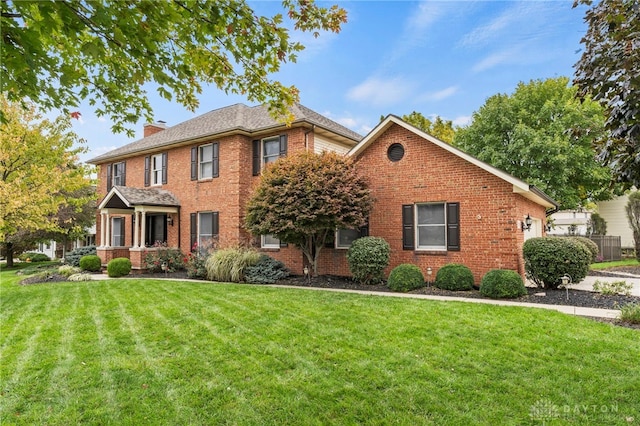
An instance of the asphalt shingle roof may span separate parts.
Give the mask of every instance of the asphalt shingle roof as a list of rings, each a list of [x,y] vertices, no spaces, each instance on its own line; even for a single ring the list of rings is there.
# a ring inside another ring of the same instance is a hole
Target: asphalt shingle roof
[[[130,206],[143,205],[166,206],[180,206],[180,202],[171,192],[157,188],[137,188],[122,186],[116,186],[115,189],[125,200]]]
[[[97,164],[116,158],[144,151],[204,137],[220,134],[232,131],[241,131],[252,133],[282,126],[282,124],[271,117],[266,105],[250,107],[243,104],[237,104],[214,110],[161,131],[150,136],[133,142],[96,157],[87,162]],[[295,104],[290,108],[295,117],[292,124],[306,122],[320,127],[357,142],[363,139],[361,135],[300,104]]]

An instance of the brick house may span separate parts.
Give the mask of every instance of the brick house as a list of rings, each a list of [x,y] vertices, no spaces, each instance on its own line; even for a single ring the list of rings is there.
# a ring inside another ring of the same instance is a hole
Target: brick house
[[[146,125],[143,138],[90,160],[98,167],[98,193],[102,200],[98,207],[97,231],[98,253],[105,265],[113,257],[129,257],[134,268],[144,268],[143,259],[157,241],[187,252],[196,245],[207,245],[214,239],[220,246],[252,244],[283,262],[296,274],[301,274],[304,267],[303,255],[297,248],[282,244],[271,236],[251,236],[242,227],[245,206],[264,166],[282,156],[301,150],[317,152],[332,150],[352,156],[368,179],[376,201],[367,226],[368,234],[385,238],[393,248],[390,268],[400,263],[413,263],[435,274],[440,266],[454,261],[471,267],[477,283],[488,270],[496,268],[513,269],[523,274],[522,244],[527,237],[542,235],[547,211],[557,207],[554,201],[535,188],[405,123],[395,116],[389,116],[364,137],[299,104],[292,108],[296,118],[289,128],[273,120],[264,106],[250,107],[238,104],[210,112],[172,127],[159,123]],[[349,275],[345,254],[351,241],[360,235],[360,231],[338,230],[332,247],[324,248],[319,262],[319,274]],[[526,217],[531,218],[531,229],[522,231]]]

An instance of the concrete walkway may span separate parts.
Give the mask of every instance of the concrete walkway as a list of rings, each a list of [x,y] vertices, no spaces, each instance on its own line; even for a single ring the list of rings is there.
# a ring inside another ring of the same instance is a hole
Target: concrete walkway
[[[624,274],[624,276],[615,277],[593,276],[587,276],[584,280],[577,284],[570,285],[570,289],[584,290],[589,291],[593,291],[593,285],[596,281],[605,282],[609,282],[624,281],[628,284],[630,284],[633,286],[631,290],[631,295],[640,297],[640,276],[628,274]]]

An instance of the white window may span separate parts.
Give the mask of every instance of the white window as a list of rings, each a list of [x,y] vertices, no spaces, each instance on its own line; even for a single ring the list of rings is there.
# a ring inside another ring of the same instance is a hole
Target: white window
[[[199,212],[198,239],[198,247],[209,247],[212,245],[214,236],[214,216],[213,212]]]
[[[163,169],[162,160],[162,154],[158,154],[151,157],[151,185],[162,185],[162,167]]]
[[[113,217],[112,220],[112,241],[111,246],[124,246],[124,218],[120,217]]]
[[[213,144],[207,144],[199,147],[199,168],[200,172],[199,177],[200,179],[211,178],[213,177]]]
[[[263,146],[263,153],[262,157],[263,161],[263,166],[269,163],[274,162],[279,158],[280,154],[280,137],[272,137],[274,138],[264,139],[262,144]]]
[[[446,216],[444,203],[430,203],[426,204],[416,204],[416,233],[417,249],[430,250],[446,250]]]
[[[360,238],[361,234],[360,230],[348,229],[338,229],[336,232],[336,248],[341,249],[348,249],[351,245],[356,239]]]
[[[269,235],[262,235],[261,238],[261,248],[280,248],[280,240],[273,235],[271,234],[267,234]]]
[[[125,163],[123,162],[119,162],[121,163],[117,163],[113,164],[113,168],[112,185],[115,186],[124,186],[125,184]]]

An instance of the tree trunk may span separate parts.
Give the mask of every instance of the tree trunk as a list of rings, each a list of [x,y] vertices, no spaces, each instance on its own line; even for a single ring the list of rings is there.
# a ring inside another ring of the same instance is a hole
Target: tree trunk
[[[5,247],[6,263],[7,268],[10,268],[14,266],[13,258],[14,254],[13,243],[5,243]]]

